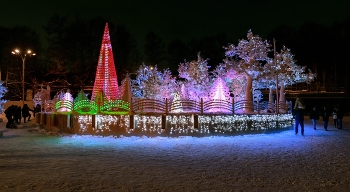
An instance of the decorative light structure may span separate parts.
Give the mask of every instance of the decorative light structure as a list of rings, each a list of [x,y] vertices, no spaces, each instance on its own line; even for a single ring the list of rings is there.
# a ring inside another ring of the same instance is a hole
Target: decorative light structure
[[[109,100],[114,100],[118,99],[119,95],[118,88],[118,83],[116,71],[114,63],[114,61],[112,49],[109,32],[108,23],[106,23],[101,47],[100,52],[97,68],[95,80],[92,95],[91,100],[95,100],[94,99],[99,92],[103,92],[104,96]]]
[[[227,100],[227,99],[229,96],[229,90],[225,83],[222,79],[221,77],[218,77],[214,83],[214,85],[211,91],[212,98],[210,99],[219,100]]]
[[[73,110],[73,102],[74,100],[70,92],[68,91],[65,93],[61,92],[59,95],[58,101],[55,104],[55,108],[57,112],[69,112]]]

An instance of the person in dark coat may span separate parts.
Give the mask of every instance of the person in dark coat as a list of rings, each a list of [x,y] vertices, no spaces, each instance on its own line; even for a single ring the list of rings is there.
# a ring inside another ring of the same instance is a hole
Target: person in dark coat
[[[34,109],[33,114],[35,118],[36,113],[41,112],[41,106],[40,105],[36,105],[35,107],[34,105]]]
[[[304,137],[304,112],[305,106],[301,99],[297,97],[294,108],[293,109],[295,120],[295,124],[294,128],[296,136],[298,133],[298,128],[299,124],[301,128],[301,133]]]
[[[26,123],[26,119],[28,116],[28,121],[30,121],[31,116],[30,111],[35,111],[31,109],[30,109],[27,104],[24,104],[24,105],[22,109],[22,115],[24,119],[24,123]]]
[[[314,130],[316,130],[317,124],[318,119],[319,121],[319,113],[316,108],[317,107],[313,107],[313,108],[310,113],[310,118],[312,122]]]
[[[324,124],[324,129],[327,131],[330,113],[325,106],[322,112],[322,117]]]
[[[5,113],[7,120],[6,128],[16,128],[16,125],[14,124],[14,120],[15,106],[13,105],[9,106],[5,111]]]
[[[342,129],[342,124],[343,114],[344,116],[342,109],[340,108],[338,108],[337,114],[338,128],[338,129]]]

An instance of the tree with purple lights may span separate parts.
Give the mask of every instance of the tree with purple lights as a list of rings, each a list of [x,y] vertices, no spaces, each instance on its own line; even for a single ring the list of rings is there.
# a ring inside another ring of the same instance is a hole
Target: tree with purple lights
[[[227,67],[227,69],[231,68],[236,71],[240,74],[246,75],[247,82],[245,92],[245,101],[253,101],[253,95],[252,90],[253,92],[252,84],[253,80],[257,80],[262,76],[263,72],[263,67],[261,63],[262,62],[269,60],[268,55],[269,50],[270,52],[270,44],[266,40],[262,40],[262,38],[258,36],[254,36],[250,29],[247,34],[247,40],[243,39],[239,41],[238,45],[236,46],[232,44],[227,47],[224,47],[226,51],[225,53],[226,59],[224,59],[224,63]],[[252,112],[251,110],[247,112]]]
[[[199,101],[202,97],[205,101],[208,97],[208,92],[210,88],[210,81],[208,69],[211,67],[209,66],[208,65],[208,59],[202,59],[200,55],[200,53],[198,53],[197,57],[198,57],[197,61],[186,62],[185,60],[185,63],[180,63],[178,70],[179,74],[179,77],[186,79],[186,82],[184,82],[185,87],[187,88],[188,94],[189,99],[197,101]]]
[[[220,64],[214,69],[213,74],[215,78],[221,77],[224,82],[225,82],[227,87],[228,87],[230,94],[232,94],[234,97],[236,102],[237,101],[244,100],[245,96],[245,91],[244,87],[246,84],[246,79],[245,75],[240,74],[231,67],[230,66],[227,70],[226,67],[226,65],[222,64]]]
[[[174,93],[179,91],[180,88],[179,87],[177,83],[175,78],[172,75],[170,70],[169,69],[165,69],[161,74],[162,74],[162,83],[160,87],[161,92],[160,93],[163,99],[164,98],[168,98],[170,99],[174,97]]]
[[[218,100],[229,100],[230,98],[230,94],[229,89],[226,84],[226,83],[221,77],[217,77],[213,84],[213,85],[209,93],[209,99]]]

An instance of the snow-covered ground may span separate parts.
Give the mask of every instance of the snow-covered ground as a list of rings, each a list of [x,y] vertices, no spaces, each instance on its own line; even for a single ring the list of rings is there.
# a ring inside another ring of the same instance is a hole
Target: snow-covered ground
[[[171,191],[350,191],[350,117],[345,117],[344,122],[344,130],[339,130],[330,126],[329,131],[323,130],[320,122],[317,130],[313,130],[309,120],[305,121],[306,125],[305,136],[295,135],[293,129],[271,134],[245,135],[228,137],[210,137],[198,138],[192,137],[170,138],[123,137],[122,138],[50,134],[40,130],[33,121],[22,125],[17,129],[5,129],[5,122],[0,122],[0,131],[6,131],[0,139],[0,191]]]

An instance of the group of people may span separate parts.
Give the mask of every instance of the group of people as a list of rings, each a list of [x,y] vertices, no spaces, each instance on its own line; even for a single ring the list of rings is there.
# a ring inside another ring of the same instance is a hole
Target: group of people
[[[333,110],[333,111],[328,110],[327,107],[323,107],[323,109],[321,112],[321,113],[315,108],[317,107],[313,107],[312,111],[310,113],[310,120],[311,118],[313,125],[313,127],[316,131],[317,123],[317,122],[320,118],[320,115],[323,121],[323,126],[326,131],[328,130],[328,128],[330,117],[334,118],[333,119],[334,127],[340,129],[342,129],[343,124],[342,123],[343,115],[343,111],[336,107]]]
[[[30,121],[31,116],[30,111],[34,112],[34,118],[35,116],[35,112],[34,110],[29,108],[27,104],[24,104],[22,109],[20,106],[14,105],[9,106],[5,111],[4,110],[7,120],[6,128],[17,128],[16,124],[20,124],[21,122],[22,116],[24,120],[24,123],[26,123],[26,121]]]
[[[328,126],[330,117],[334,118],[333,119],[334,125],[335,128],[342,129],[343,124],[342,123],[343,115],[344,115],[342,110],[336,107],[331,111],[327,109],[328,108],[324,106],[322,111],[316,110],[318,109],[314,106],[310,112],[310,118],[312,122],[315,131],[317,127],[317,123],[320,118],[321,117],[323,121],[323,127],[327,132],[328,130]],[[304,135],[304,112],[305,106],[303,102],[300,98],[297,98],[293,110],[293,115],[295,119],[295,124],[294,126],[295,134],[298,134],[298,128],[300,124],[301,130],[301,134]]]

